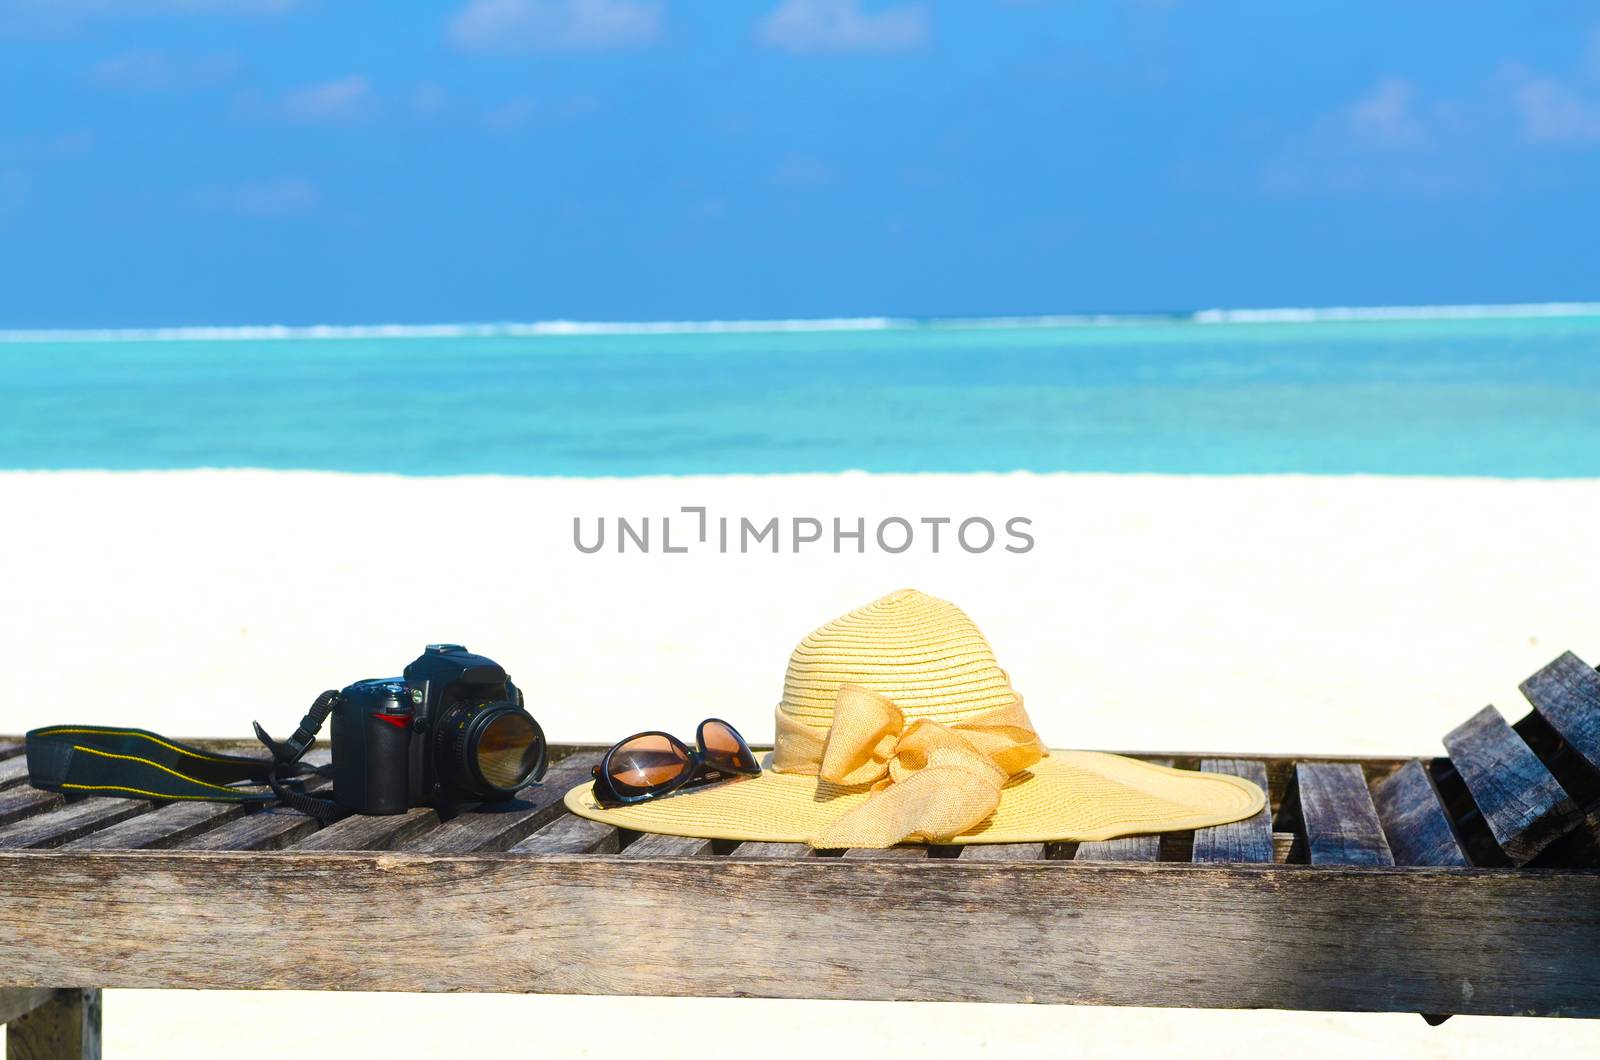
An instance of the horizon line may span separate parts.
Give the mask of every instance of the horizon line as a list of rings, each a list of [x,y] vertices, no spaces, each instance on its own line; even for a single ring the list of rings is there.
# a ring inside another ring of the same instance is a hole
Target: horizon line
[[[0,342],[101,341],[219,341],[302,339],[447,338],[908,330],[913,329],[1051,328],[1167,325],[1270,324],[1357,321],[1502,319],[1600,316],[1600,302],[1529,303],[1209,309],[1166,313],[1009,315],[964,317],[896,317],[892,316],[638,321],[585,321],[554,319],[546,321],[414,324],[172,326],[139,328],[62,328],[0,329]]]

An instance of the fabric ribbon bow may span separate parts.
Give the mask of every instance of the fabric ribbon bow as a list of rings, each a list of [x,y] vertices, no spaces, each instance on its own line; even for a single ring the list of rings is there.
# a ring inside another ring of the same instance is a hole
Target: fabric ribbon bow
[[[844,685],[837,693],[832,724],[825,737],[779,709],[773,769],[811,775],[844,786],[871,785],[868,801],[846,813],[807,841],[815,848],[883,848],[914,838],[936,843],[948,840],[981,824],[997,808],[1006,780],[1037,762],[1047,753],[1032,727],[1019,695],[1011,704],[948,725],[921,718],[908,723],[899,707],[886,697],[858,686]]]

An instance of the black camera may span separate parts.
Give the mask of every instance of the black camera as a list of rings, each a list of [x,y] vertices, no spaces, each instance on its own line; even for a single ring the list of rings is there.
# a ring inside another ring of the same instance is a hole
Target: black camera
[[[547,746],[541,728],[524,707],[523,697],[501,666],[458,645],[435,643],[405,669],[402,677],[364,680],[343,688],[332,708],[331,724],[333,792],[335,801],[352,812],[375,815],[396,814],[416,805],[448,807],[461,803],[505,800],[544,775]]]

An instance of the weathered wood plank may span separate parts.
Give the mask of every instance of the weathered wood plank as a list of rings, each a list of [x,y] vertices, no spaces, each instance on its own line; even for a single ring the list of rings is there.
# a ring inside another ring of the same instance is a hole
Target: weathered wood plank
[[[101,1060],[101,991],[97,989],[57,989],[48,1002],[9,1023],[6,1028],[6,1060]]]
[[[24,745],[19,739],[9,738],[0,738],[0,759],[6,759],[20,755],[24,752]]]
[[[1245,759],[1205,759],[1200,764],[1200,771],[1237,776],[1254,782],[1269,795],[1268,805],[1252,818],[1230,824],[1195,830],[1190,859],[1197,863],[1271,863],[1274,859],[1273,852],[1269,781],[1265,765],[1260,761]]]
[[[0,975],[7,986],[90,981],[113,987],[441,990],[1114,1004],[1600,1016],[1600,872],[1238,865],[991,863],[954,859],[938,866],[831,858],[637,860],[561,856],[284,853],[270,858],[225,852],[0,852]],[[738,923],[739,943],[713,961],[683,961],[684,952]],[[282,925],[305,922],[307,895],[315,895],[316,927],[282,946]],[[1030,953],[1026,976],[993,956],[997,949]],[[884,923],[896,926],[894,946],[863,946],[862,939],[881,939]],[[1205,954],[1204,975],[1195,974],[1194,954]]]
[[[245,816],[250,808],[242,805],[202,802],[174,802],[88,833],[62,845],[68,849],[136,849],[174,846],[229,821]]]
[[[27,783],[28,777],[27,759],[23,756],[15,756],[10,758],[0,759],[0,788],[10,787],[14,785]]]
[[[1534,708],[1570,747],[1579,753],[1593,770],[1600,771],[1600,673],[1571,652],[1567,652],[1523,682],[1520,688]]]
[[[1464,866],[1470,863],[1442,801],[1426,769],[1420,761],[1413,761],[1377,783],[1373,790],[1373,800],[1395,863],[1399,865],[1449,865]]]
[[[1584,816],[1578,825],[1564,835],[1547,846],[1528,865],[1532,867],[1600,868],[1600,809]]]
[[[988,862],[1003,862],[1041,860],[1047,856],[1046,843],[1009,843],[1007,844],[966,844],[959,848],[961,860]]]
[[[0,829],[26,817],[63,805],[66,800],[58,793],[45,791],[28,786],[17,786],[0,792]]]
[[[1448,814],[1470,863],[1478,867],[1509,867],[1511,863],[1494,838],[1477,804],[1448,757],[1439,756],[1423,760],[1424,767]]]
[[[1284,864],[1291,863],[1297,837],[1292,833],[1274,831],[1272,835],[1273,851],[1273,862],[1277,864]]]
[[[712,855],[713,851],[712,840],[648,833],[638,835],[621,850],[621,856],[627,858],[675,857]]]
[[[1393,859],[1367,786],[1365,775],[1359,767],[1348,763],[1301,763],[1296,769],[1280,813],[1280,819],[1303,839],[1310,865],[1393,865]]]
[[[1566,791],[1569,798],[1580,807],[1591,808],[1600,807],[1600,775],[1578,751],[1564,740],[1537,710],[1529,712],[1512,724],[1512,729],[1529,747]]]
[[[438,811],[431,807],[413,807],[400,814],[376,816],[355,814],[327,825],[293,844],[294,849],[310,851],[337,851],[390,850],[440,824]]]
[[[753,842],[743,842],[733,849],[730,856],[751,858],[774,859],[797,858],[815,856],[816,851],[804,844]]]
[[[155,805],[145,800],[91,797],[67,803],[57,808],[16,821],[0,830],[0,849],[20,849],[58,846],[105,826],[148,812]]]
[[[884,848],[851,848],[844,851],[841,858],[853,861],[864,861],[926,860],[930,858],[931,847],[917,844],[910,844]]]
[[[0,1024],[4,1024],[49,1002],[54,997],[54,990],[46,987],[22,987],[18,988],[0,988]]]
[[[1139,835],[1103,841],[1084,842],[1079,844],[1072,860],[1082,862],[1156,862],[1160,860],[1161,839],[1160,835]]]
[[[568,813],[560,816],[511,848],[509,853],[546,855],[561,854],[615,854],[622,848],[622,834],[617,828]]]
[[[525,788],[514,800],[481,805],[399,844],[398,849],[432,853],[459,853],[506,850],[563,812],[562,800],[566,791],[588,776],[590,762],[574,759],[551,768],[541,784]]]
[[[222,850],[247,851],[278,850],[315,831],[319,824],[313,818],[284,806],[269,806],[176,843],[178,849],[189,851],[215,851]]]
[[[1451,762],[1471,794],[1496,842],[1514,864],[1523,864],[1578,823],[1582,813],[1526,743],[1509,726],[1498,710],[1491,704],[1445,736],[1444,741]]]

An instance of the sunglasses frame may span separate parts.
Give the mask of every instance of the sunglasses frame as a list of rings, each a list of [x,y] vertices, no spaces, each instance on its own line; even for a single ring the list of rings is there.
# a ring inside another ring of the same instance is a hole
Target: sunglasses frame
[[[629,736],[613,745],[592,769],[594,797],[601,806],[618,806],[633,805],[669,795],[690,786],[723,780],[735,776],[757,776],[762,772],[758,758],[739,731],[723,719],[712,717],[703,720],[696,728],[695,746],[691,747],[672,734],[659,730],[646,730]],[[622,794],[611,779],[610,762],[613,754],[628,743],[645,736],[661,736],[682,751],[686,758],[685,768],[674,778],[633,794]],[[724,726],[737,740],[740,748],[754,764],[750,769],[735,768],[731,769],[709,763],[704,746],[704,728],[713,722]]]

